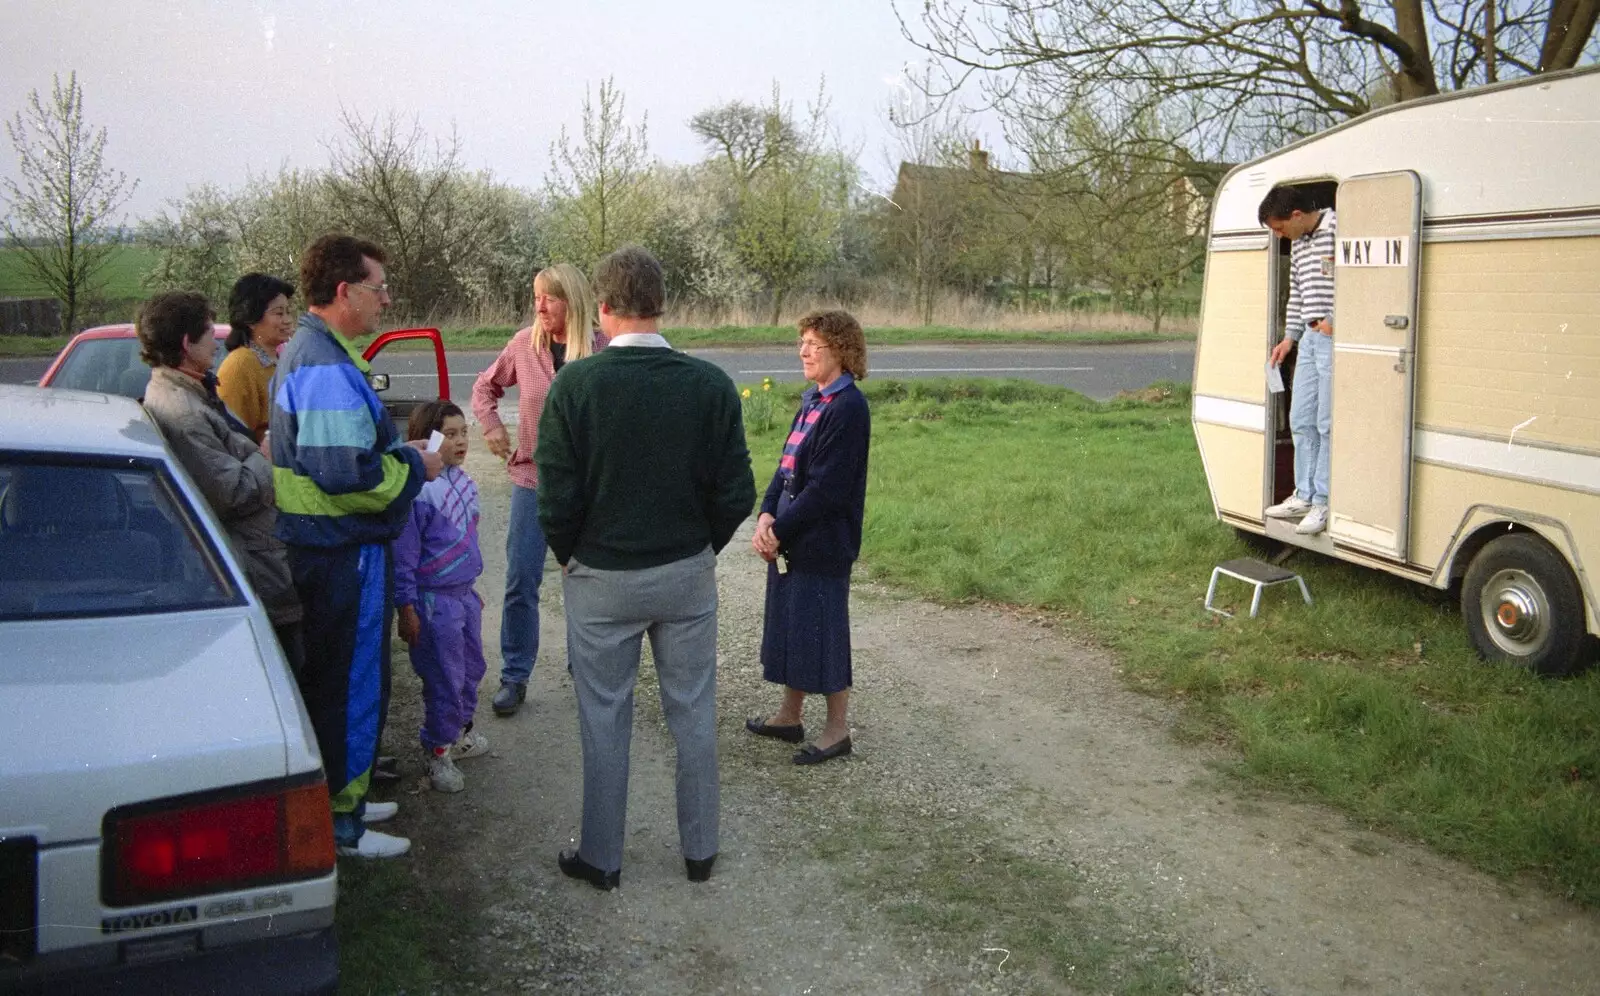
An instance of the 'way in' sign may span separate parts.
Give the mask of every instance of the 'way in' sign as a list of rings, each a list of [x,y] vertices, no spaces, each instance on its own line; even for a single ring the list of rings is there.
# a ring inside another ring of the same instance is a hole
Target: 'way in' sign
[[[1409,236],[1393,237],[1340,238],[1337,261],[1340,266],[1371,267],[1402,267],[1410,264]]]

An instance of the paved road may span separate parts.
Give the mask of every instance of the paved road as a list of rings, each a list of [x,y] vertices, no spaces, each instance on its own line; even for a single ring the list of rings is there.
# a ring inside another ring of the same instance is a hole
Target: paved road
[[[1018,378],[1071,388],[1101,401],[1123,390],[1136,389],[1162,379],[1187,383],[1192,379],[1194,346],[1187,342],[1112,346],[1032,347],[883,347],[870,351],[870,374],[883,378],[979,377]],[[737,383],[752,384],[769,375],[778,381],[801,381],[798,358],[790,347],[751,349],[704,349],[691,351],[723,368]],[[395,396],[424,389],[431,381],[431,358],[421,353],[401,353],[390,359],[381,356],[374,369],[390,373]],[[490,353],[466,352],[451,354],[451,397],[468,398],[473,380],[494,358]]]
[[[1102,401],[1121,391],[1143,387],[1157,380],[1191,381],[1195,346],[1190,342],[1118,345],[994,347],[989,345],[880,347],[870,352],[870,373],[880,378],[979,377],[1017,378],[1067,387]],[[737,383],[753,383],[768,375],[779,381],[800,381],[799,360],[790,346],[741,349],[705,349],[691,351],[721,366]],[[421,396],[430,392],[432,357],[428,352],[383,353],[374,368],[390,374],[395,397]],[[477,373],[489,365],[495,354],[487,352],[457,352],[450,354],[452,398],[466,399]],[[0,384],[36,381],[48,364],[48,358],[0,360]]]

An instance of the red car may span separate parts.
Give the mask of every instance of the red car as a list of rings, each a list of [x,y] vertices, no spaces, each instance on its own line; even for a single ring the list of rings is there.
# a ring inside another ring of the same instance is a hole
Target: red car
[[[140,347],[132,324],[117,324],[88,329],[73,337],[42,376],[38,386],[108,393],[137,399],[143,397],[151,369],[140,358]],[[219,344],[230,332],[229,325],[217,324],[212,327]],[[215,364],[219,366],[226,352],[220,348],[216,351]]]
[[[108,393],[137,399],[143,396],[151,370],[140,358],[138,342],[133,324],[119,324],[91,328],[76,335],[55,359],[39,381],[39,386]],[[384,397],[385,405],[397,421],[403,421],[419,403],[434,398],[449,399],[449,381],[447,365],[439,330],[431,328],[395,330],[380,334],[364,351],[364,357],[370,361],[389,344],[398,340],[425,339],[432,343],[437,376],[435,393],[408,391],[408,397]],[[212,327],[219,343],[214,362],[219,367],[226,353],[219,344],[231,332],[228,325],[216,324]],[[390,386],[389,374],[374,372],[369,378],[375,390],[386,393]]]

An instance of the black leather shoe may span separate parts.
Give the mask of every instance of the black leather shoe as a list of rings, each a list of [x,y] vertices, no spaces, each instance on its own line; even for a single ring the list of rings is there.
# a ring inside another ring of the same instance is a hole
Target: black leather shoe
[[[794,765],[810,765],[822,763],[832,759],[850,754],[852,750],[852,738],[846,737],[828,748],[820,749],[813,744],[807,744],[798,752],[792,758]]]
[[[620,869],[610,872],[605,872],[591,865],[582,859],[577,849],[561,851],[558,856],[558,864],[562,872],[569,877],[586,881],[595,888],[604,891],[611,891],[620,884]]]
[[[502,681],[492,700],[492,709],[497,716],[506,717],[514,715],[526,697],[526,683]]]
[[[747,730],[755,735],[777,739],[791,743],[798,743],[804,740],[805,734],[803,725],[799,724],[789,725],[770,725],[761,717],[754,717],[747,720],[746,725]]]
[[[375,762],[371,777],[373,783],[387,783],[398,782],[401,778],[397,758],[393,756],[378,756]]]
[[[717,856],[714,854],[706,859],[685,859],[688,881],[693,882],[705,882],[709,880]]]

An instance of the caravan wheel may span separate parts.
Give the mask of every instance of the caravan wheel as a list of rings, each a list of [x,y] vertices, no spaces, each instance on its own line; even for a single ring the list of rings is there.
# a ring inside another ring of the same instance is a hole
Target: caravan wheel
[[[1578,583],[1559,552],[1534,534],[1514,532],[1491,541],[1474,557],[1462,584],[1462,612],[1475,647],[1484,659],[1517,664],[1544,675],[1563,675],[1577,668],[1585,634],[1583,605]]]

